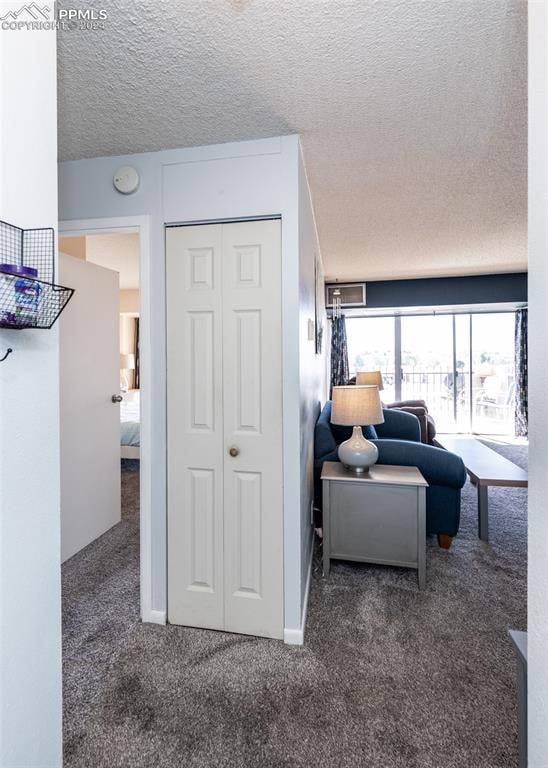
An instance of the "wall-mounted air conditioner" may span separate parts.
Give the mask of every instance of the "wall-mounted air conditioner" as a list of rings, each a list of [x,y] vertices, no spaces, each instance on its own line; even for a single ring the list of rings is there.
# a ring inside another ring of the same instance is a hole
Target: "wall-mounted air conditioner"
[[[340,308],[357,308],[366,306],[366,283],[350,283],[346,284],[338,283],[326,284],[326,304],[327,308],[334,308],[338,300],[340,300]]]

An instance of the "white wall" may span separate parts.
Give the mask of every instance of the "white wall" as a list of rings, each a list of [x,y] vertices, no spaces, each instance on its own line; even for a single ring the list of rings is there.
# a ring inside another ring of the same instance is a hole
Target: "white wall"
[[[164,223],[173,223],[274,215],[282,215],[283,344],[284,472],[285,626],[291,629],[300,629],[302,608],[301,519],[301,476],[299,334],[299,282],[298,179],[299,145],[297,135],[262,140],[61,163],[59,167],[59,219],[66,220],[149,214],[151,221],[152,282],[151,286],[152,316],[151,331],[154,380],[151,384],[154,409],[152,414],[154,469],[151,504],[154,513],[152,554],[153,570],[152,609],[165,612],[166,598],[165,560],[166,530],[165,468],[166,464],[165,400],[165,278]],[[142,177],[137,193],[130,196],[119,195],[112,186],[113,173],[119,165],[135,165]]]
[[[308,332],[309,321],[315,319],[316,301],[315,270],[315,258],[317,257],[322,276],[321,256],[312,203],[302,152],[299,152],[299,295],[300,315],[299,319],[300,421],[301,511],[300,529],[301,547],[301,598],[303,606],[306,598],[305,592],[311,563],[313,540],[313,529],[311,521],[311,510],[313,499],[313,439],[314,427],[321,408],[325,400],[326,332],[327,325],[322,290],[321,301],[318,308],[324,329],[322,355],[317,355],[315,349],[315,340],[310,340]]]
[[[547,522],[548,474],[546,470],[546,458],[548,454],[548,400],[546,392],[548,377],[548,357],[546,340],[548,336],[548,262],[548,47],[548,5],[542,0],[530,0],[528,5],[529,23],[529,275],[528,294],[529,316],[529,436],[530,440],[529,485],[529,527],[528,542],[529,562],[528,585],[528,679],[529,765],[533,768],[544,768],[548,762],[548,526]]]
[[[0,367],[0,681],[0,767],[5,768],[48,768],[62,765],[61,714],[60,520],[59,497],[58,333],[56,329],[48,331],[0,331],[0,357],[9,345],[15,351]],[[0,139],[0,218],[23,227],[57,227],[56,137],[56,40],[54,31],[18,31],[0,32]]]
[[[128,289],[126,290],[120,290],[120,313],[130,314],[134,316],[139,316],[140,306],[139,289]]]

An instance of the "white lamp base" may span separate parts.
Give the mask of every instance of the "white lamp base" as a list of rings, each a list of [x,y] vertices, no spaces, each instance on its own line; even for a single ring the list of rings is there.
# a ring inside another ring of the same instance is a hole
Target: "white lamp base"
[[[361,426],[354,426],[351,438],[339,445],[338,452],[339,460],[348,469],[356,473],[364,473],[368,472],[370,467],[376,463],[378,459],[378,448],[364,437]]]

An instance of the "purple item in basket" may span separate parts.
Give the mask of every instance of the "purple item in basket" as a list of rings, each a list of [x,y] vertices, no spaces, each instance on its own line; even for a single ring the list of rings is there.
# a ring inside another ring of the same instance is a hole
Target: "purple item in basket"
[[[6,284],[0,292],[2,303],[0,310],[0,324],[16,328],[35,326],[38,318],[39,300],[42,289],[40,283],[34,279],[38,274],[38,269],[11,264],[0,264],[0,281],[2,278],[2,274],[20,278],[15,281],[5,279]]]
[[[22,266],[14,264],[8,263],[0,264],[0,272],[7,273],[19,276],[33,277],[36,278],[38,274],[38,270],[34,268]]]

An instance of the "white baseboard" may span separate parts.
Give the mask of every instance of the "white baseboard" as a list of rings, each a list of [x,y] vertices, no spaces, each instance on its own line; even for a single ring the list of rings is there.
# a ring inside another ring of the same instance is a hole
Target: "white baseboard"
[[[284,628],[284,635],[283,639],[285,644],[292,645],[302,646],[304,643],[304,633],[302,627],[297,629]]]
[[[152,623],[164,625],[166,624],[166,611],[152,610],[152,609],[142,616],[142,621],[145,623]]]
[[[312,542],[308,567],[307,578],[304,595],[302,615],[301,625],[299,629],[288,628],[284,628],[284,643],[291,645],[304,645],[304,638],[307,614],[312,571],[314,547],[314,542]]]

